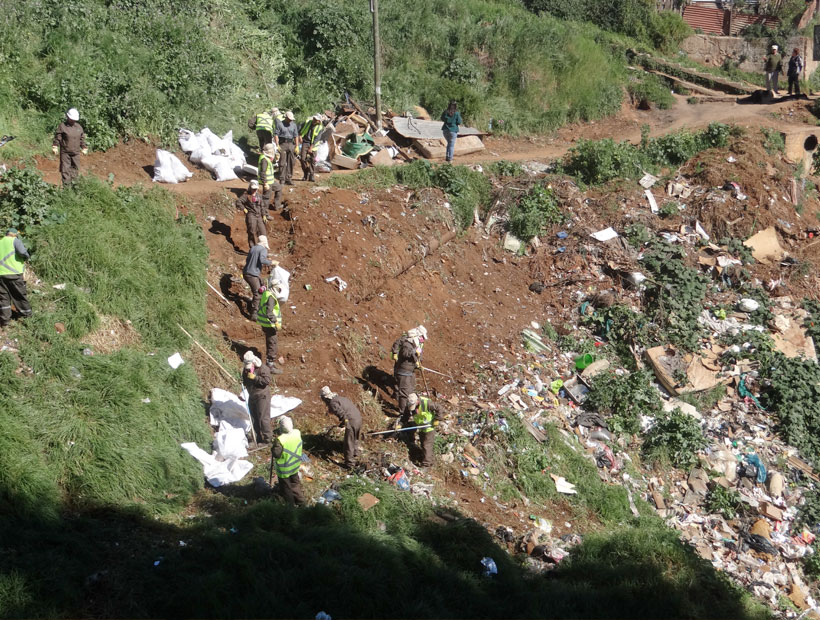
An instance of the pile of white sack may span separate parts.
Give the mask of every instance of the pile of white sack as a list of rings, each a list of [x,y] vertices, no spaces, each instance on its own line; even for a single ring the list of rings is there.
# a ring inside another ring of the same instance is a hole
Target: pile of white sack
[[[154,165],[154,171],[153,182],[170,183],[174,184],[183,182],[190,178],[192,174],[179,159],[177,156],[167,151],[158,149],[156,152],[156,157]]]
[[[232,131],[228,131],[221,139],[206,127],[198,133],[185,129],[179,129],[179,145],[184,152],[189,154],[190,161],[205,168],[215,176],[217,182],[239,179],[236,173],[237,168],[241,169],[246,163],[245,155],[241,148],[233,142]]]

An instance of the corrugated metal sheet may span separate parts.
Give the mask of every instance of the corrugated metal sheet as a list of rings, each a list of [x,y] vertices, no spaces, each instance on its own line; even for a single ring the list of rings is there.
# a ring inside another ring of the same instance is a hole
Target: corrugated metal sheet
[[[707,7],[689,5],[684,8],[683,19],[688,25],[694,29],[699,29],[705,33],[720,35],[724,34],[724,10]]]
[[[732,17],[731,32],[732,35],[737,35],[746,27],[753,24],[764,24],[769,28],[774,29],[778,27],[780,23],[779,19],[771,17],[743,14],[736,14]]]

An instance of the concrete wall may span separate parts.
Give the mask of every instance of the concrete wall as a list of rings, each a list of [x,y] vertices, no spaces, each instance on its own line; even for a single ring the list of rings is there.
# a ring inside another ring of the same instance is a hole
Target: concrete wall
[[[733,62],[740,62],[739,68],[744,71],[754,73],[763,71],[763,64],[768,51],[768,41],[763,39],[751,41],[747,41],[743,38],[701,34],[696,34],[685,39],[681,45],[681,49],[692,59],[707,65],[721,66],[727,58]],[[805,63],[804,75],[807,79],[820,63],[812,60],[813,54],[813,41],[809,38],[796,36],[780,44],[784,59],[784,75],[780,77],[785,81],[786,60],[791,54],[791,50],[796,47],[800,49]]]

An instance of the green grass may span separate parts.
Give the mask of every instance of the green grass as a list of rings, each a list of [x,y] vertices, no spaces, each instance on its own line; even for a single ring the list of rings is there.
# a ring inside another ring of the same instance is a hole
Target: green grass
[[[190,344],[176,326],[177,321],[196,331],[204,322],[204,269],[206,253],[198,224],[185,219],[174,221],[173,198],[163,190],[112,189],[99,181],[83,179],[71,189],[57,192],[53,198],[51,217],[27,229],[24,239],[32,251],[32,265],[43,286],[29,291],[34,317],[10,327],[10,335],[19,340],[19,353],[0,353],[0,417],[5,429],[0,441],[0,513],[30,515],[54,521],[63,510],[94,506],[140,507],[150,512],[165,512],[178,508],[203,484],[200,466],[178,446],[181,441],[195,441],[206,447],[211,439],[203,420],[199,381],[190,362],[172,371],[165,358],[179,349],[186,357]],[[85,340],[99,325],[102,314],[131,322],[138,335],[137,344],[104,355]],[[62,291],[51,287],[56,283],[67,284]],[[54,327],[58,322],[66,327],[62,334]]]

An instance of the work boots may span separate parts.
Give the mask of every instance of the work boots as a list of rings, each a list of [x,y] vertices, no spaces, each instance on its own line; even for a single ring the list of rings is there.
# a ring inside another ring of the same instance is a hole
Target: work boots
[[[283,370],[276,365],[276,364],[272,362],[268,362],[267,364],[272,374],[277,374],[275,375],[283,374]]]

